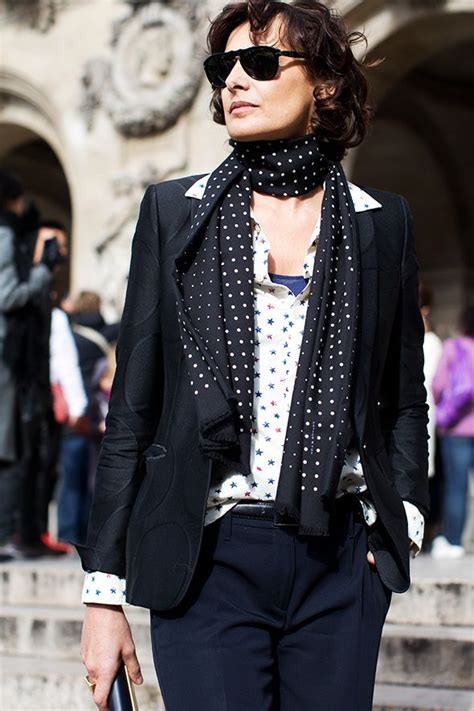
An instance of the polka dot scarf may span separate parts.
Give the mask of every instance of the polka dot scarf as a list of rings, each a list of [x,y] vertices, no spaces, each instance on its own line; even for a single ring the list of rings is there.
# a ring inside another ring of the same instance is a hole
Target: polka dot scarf
[[[253,402],[254,336],[253,293],[254,283],[250,204],[252,190],[275,196],[292,196],[307,193],[325,181],[320,237],[316,257],[275,505],[278,514],[300,522],[299,533],[313,535],[327,535],[330,515],[344,454],[350,406],[350,391],[357,329],[359,263],[354,210],[345,176],[340,164],[328,161],[319,150],[317,138],[311,134],[294,139],[248,142],[231,141],[234,150],[210,176],[185,248],[176,259],[177,304],[187,368],[198,414],[201,449],[205,454],[246,475],[250,474],[250,442]]]

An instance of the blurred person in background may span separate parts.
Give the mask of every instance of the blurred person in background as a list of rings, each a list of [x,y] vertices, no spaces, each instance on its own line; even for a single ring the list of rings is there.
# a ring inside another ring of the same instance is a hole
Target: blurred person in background
[[[54,307],[52,313],[50,347],[51,352],[50,365],[50,376],[53,395],[53,405],[54,419],[52,427],[51,446],[51,472],[48,502],[51,500],[57,478],[57,471],[64,429],[67,427],[69,432],[81,427],[86,415],[88,403],[79,362],[78,350],[75,342],[68,315],[59,307]],[[71,546],[54,540],[49,532],[45,527],[42,539],[46,544],[69,551]]]
[[[435,558],[461,558],[465,552],[461,542],[466,522],[469,487],[469,473],[474,467],[474,307],[467,307],[462,313],[460,321],[460,336],[446,340],[443,344],[443,351],[432,384],[436,407],[436,416],[443,464],[444,480],[442,510],[442,531],[432,542],[431,555]]]
[[[86,390],[89,390],[95,366],[99,359],[109,354],[110,344],[116,340],[117,324],[107,324],[101,312],[101,298],[98,293],[90,290],[82,290],[73,301],[72,309],[70,313],[72,328],[79,353],[81,367],[83,374]]]
[[[432,389],[432,383],[441,354],[442,350],[442,341],[433,329],[431,321],[432,293],[430,289],[424,283],[420,283],[419,290],[419,298],[420,306],[425,332],[423,344],[425,385],[427,392],[428,416],[428,432],[429,436],[428,445],[429,458],[428,467],[428,474],[430,478],[434,476],[435,470],[436,432],[435,405]]]
[[[44,424],[51,407],[49,379],[49,291],[53,270],[57,263],[56,256],[49,247],[46,234],[38,228],[38,213],[33,204],[26,206],[24,187],[18,179],[0,171],[0,448],[0,559],[5,560],[18,557],[40,555],[50,552],[40,541],[35,480],[41,468],[42,446],[44,442]]]
[[[116,355],[115,344],[110,344],[109,353],[97,361],[92,378],[89,411],[92,432],[90,440],[90,468],[89,481],[92,492],[95,484],[95,472],[97,467],[99,454],[103,435],[105,431],[105,423],[108,410],[111,390],[116,364],[115,359]]]
[[[90,410],[91,402],[96,385],[94,381],[94,373],[98,362],[109,356],[110,346],[104,332],[108,333],[107,325],[101,313],[101,297],[96,292],[84,290],[69,304],[72,333],[78,355],[78,361],[87,402],[84,415],[79,421],[71,426],[64,426],[61,447],[61,462],[57,501],[58,527],[58,540],[64,543],[71,541],[84,542],[92,497],[91,480],[91,462],[96,460],[97,455],[96,450],[100,443],[101,435],[98,424],[91,416]]]
[[[441,500],[442,474],[441,457],[438,449],[434,398],[432,390],[432,381],[438,364],[442,349],[442,341],[433,329],[431,318],[431,312],[433,297],[431,289],[425,284],[421,282],[419,286],[419,303],[424,325],[425,332],[423,344],[425,385],[427,392],[428,416],[428,451],[429,455],[428,468],[430,500],[430,510],[426,520],[425,541],[431,541],[438,531],[441,513]]]
[[[49,551],[57,555],[67,552],[71,548],[57,543],[49,530],[49,506],[53,498],[58,476],[58,465],[61,431],[61,424],[57,422],[55,415],[57,407],[55,387],[61,387],[56,379],[62,375],[62,360],[67,361],[71,354],[64,342],[58,342],[62,314],[57,307],[58,298],[58,285],[61,280],[63,268],[67,261],[69,246],[67,230],[63,223],[51,218],[42,218],[39,223],[38,235],[43,240],[50,255],[54,262],[53,269],[53,276],[49,291],[49,297],[44,306],[44,318],[48,325],[49,338],[47,346],[48,352],[49,379],[51,395],[51,405],[43,417],[40,467],[28,469],[24,496],[23,515],[24,524],[31,532],[28,537],[36,537],[39,530],[41,542],[47,547],[42,549],[46,555]],[[67,395],[71,398],[71,391],[74,386],[73,374],[66,386]],[[68,413],[68,418],[73,422],[77,417]],[[54,364],[50,363],[54,350]],[[64,350],[61,356],[61,350],[64,346]]]
[[[42,323],[42,339],[40,343],[30,330],[28,338],[33,348],[37,347],[37,359],[40,365],[41,390],[45,393],[48,387],[48,406],[44,409],[41,419],[41,434],[39,439],[32,439],[32,446],[38,451],[38,456],[26,462],[21,511],[20,537],[23,542],[28,541],[30,546],[40,555],[61,555],[67,551],[65,547],[56,545],[49,532],[49,505],[52,499],[56,483],[60,434],[54,415],[50,368],[51,327],[53,305],[56,299],[56,285],[61,272],[67,260],[68,252],[68,238],[65,226],[59,221],[49,218],[40,220],[38,226],[38,238],[44,245],[44,253],[50,261],[53,274],[48,293],[42,300],[35,318]]]

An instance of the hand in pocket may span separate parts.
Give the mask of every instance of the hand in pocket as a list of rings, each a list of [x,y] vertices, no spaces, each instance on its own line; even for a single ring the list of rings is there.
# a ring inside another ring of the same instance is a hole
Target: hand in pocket
[[[376,563],[375,558],[372,552],[368,550],[367,555],[367,559],[370,565],[371,565],[374,567],[376,567]]]

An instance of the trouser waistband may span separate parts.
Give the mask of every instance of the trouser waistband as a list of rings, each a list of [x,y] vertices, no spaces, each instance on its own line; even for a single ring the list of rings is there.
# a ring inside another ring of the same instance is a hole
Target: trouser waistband
[[[288,517],[283,517],[277,514],[274,507],[274,501],[262,500],[245,500],[237,503],[230,511],[231,515],[240,517],[264,520],[271,520],[275,522],[275,525],[290,526],[299,526],[299,523]],[[337,499],[335,505],[337,509],[345,507],[351,508],[357,515],[363,521],[363,516],[356,496],[351,495],[344,495]],[[278,521],[275,520],[278,515]]]
[[[252,501],[241,501],[234,506],[231,511],[232,515],[243,517],[256,518],[268,520],[274,520],[275,514],[274,501],[256,500]]]

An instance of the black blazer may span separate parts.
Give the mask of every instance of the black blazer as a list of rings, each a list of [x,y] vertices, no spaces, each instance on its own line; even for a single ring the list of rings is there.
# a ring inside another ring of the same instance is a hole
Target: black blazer
[[[131,268],[117,351],[117,366],[98,471],[86,546],[78,546],[84,570],[109,572],[127,578],[126,597],[133,604],[160,610],[172,609],[182,600],[193,576],[200,547],[212,463],[199,450],[195,399],[188,380],[176,309],[177,290],[173,276],[174,260],[184,247],[199,200],[183,196],[198,176],[191,176],[150,186],[145,193],[133,242]],[[356,214],[361,246],[361,318],[353,395],[353,429],[362,460],[366,483],[378,513],[378,522],[370,528],[369,541],[382,581],[395,592],[403,592],[410,586],[409,543],[403,499],[413,502],[426,516],[429,505],[427,467],[427,410],[423,374],[423,325],[418,306],[417,271],[411,217],[405,200],[395,194],[368,189],[383,208]]]

